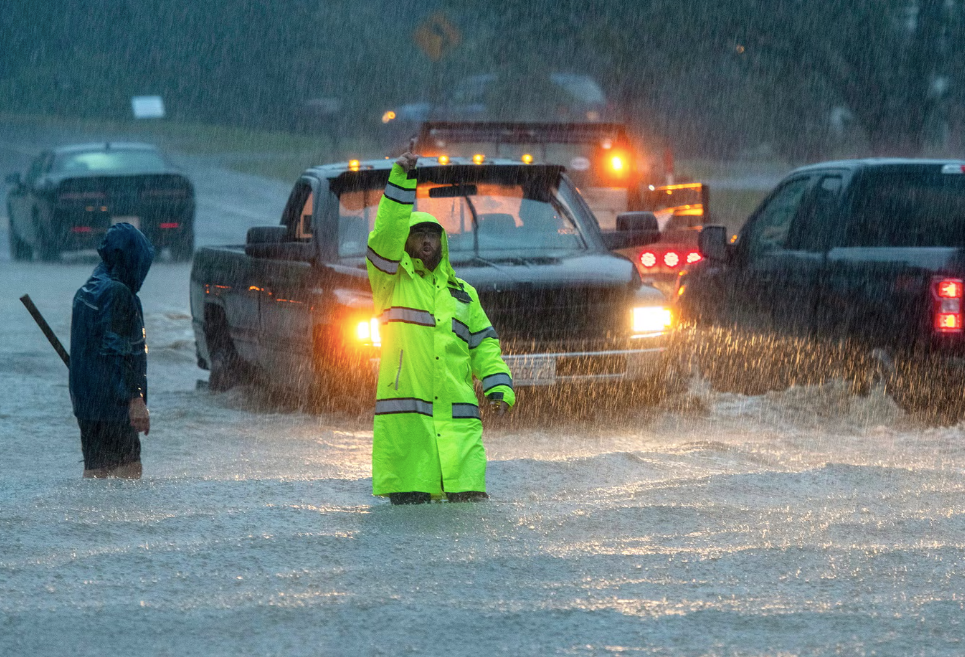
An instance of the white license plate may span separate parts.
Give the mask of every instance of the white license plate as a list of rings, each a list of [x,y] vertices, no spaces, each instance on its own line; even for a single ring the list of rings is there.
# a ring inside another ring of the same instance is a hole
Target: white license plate
[[[120,223],[128,223],[139,229],[140,227],[140,218],[137,216],[112,216],[111,221],[112,225]]]

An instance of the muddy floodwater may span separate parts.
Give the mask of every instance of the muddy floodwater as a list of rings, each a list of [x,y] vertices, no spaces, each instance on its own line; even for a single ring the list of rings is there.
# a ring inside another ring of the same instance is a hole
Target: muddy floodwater
[[[91,261],[40,264],[0,262],[0,654],[5,655],[765,655],[965,655],[965,436],[961,426],[931,427],[899,410],[879,390],[858,398],[836,384],[749,397],[711,392],[699,379],[657,408],[638,408],[585,421],[555,418],[486,426],[491,502],[474,505],[440,504],[395,508],[370,494],[371,417],[306,414],[246,388],[215,395],[195,386],[208,373],[197,369],[187,301],[188,265],[157,262],[142,292],[148,328],[152,431],[143,441],[144,480],[137,482],[83,480],[78,430],[71,414],[65,369],[17,299],[29,292],[62,339],[68,338],[70,298],[94,266]]]

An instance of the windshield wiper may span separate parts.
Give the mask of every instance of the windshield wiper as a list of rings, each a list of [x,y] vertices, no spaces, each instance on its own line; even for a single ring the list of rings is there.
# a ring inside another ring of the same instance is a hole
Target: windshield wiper
[[[473,231],[473,252],[476,258],[479,258],[478,224],[478,217],[476,209],[467,195],[463,196],[470,211],[472,219]]]

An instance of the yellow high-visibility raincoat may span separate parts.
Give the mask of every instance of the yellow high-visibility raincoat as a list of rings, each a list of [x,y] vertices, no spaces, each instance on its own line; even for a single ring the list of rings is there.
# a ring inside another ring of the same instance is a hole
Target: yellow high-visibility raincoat
[[[368,239],[367,266],[382,342],[375,413],[372,463],[374,495],[386,495],[397,492],[426,492],[439,499],[447,492],[485,491],[486,454],[482,443],[482,424],[472,376],[480,380],[485,396],[500,398],[512,407],[515,401],[510,371],[502,358],[497,335],[480,304],[476,289],[457,277],[449,261],[448,241],[444,230],[441,239],[442,259],[434,271],[428,271],[419,258],[412,259],[405,251],[410,226],[426,222],[440,223],[425,212],[413,212],[416,190],[415,169],[409,174],[395,163],[378,209],[375,226]]]

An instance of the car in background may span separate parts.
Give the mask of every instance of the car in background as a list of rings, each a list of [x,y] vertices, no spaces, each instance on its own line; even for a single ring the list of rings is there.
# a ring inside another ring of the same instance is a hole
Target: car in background
[[[415,98],[384,109],[381,115],[380,141],[388,153],[394,155],[402,151],[424,121],[531,122],[597,123],[612,121],[618,113],[597,81],[590,76],[571,72],[557,72],[521,76],[515,71],[511,74],[503,72],[494,72],[472,75],[457,80],[447,87],[443,98],[433,100],[426,98]]]
[[[62,252],[95,249],[111,224],[127,222],[140,229],[157,249],[168,248],[174,261],[190,260],[194,247],[195,194],[193,186],[188,178],[167,161],[155,146],[142,143],[101,142],[57,147],[43,152],[33,160],[25,174],[13,173],[5,178],[11,188],[7,196],[7,209],[10,222],[11,257],[15,260],[37,259],[49,261],[58,259]]]

